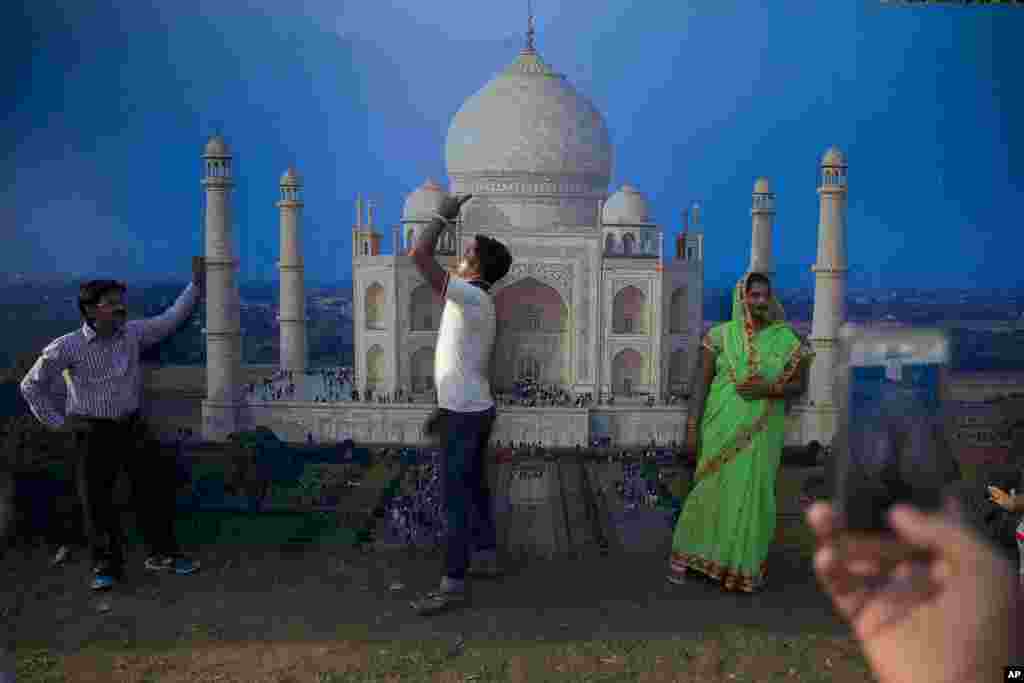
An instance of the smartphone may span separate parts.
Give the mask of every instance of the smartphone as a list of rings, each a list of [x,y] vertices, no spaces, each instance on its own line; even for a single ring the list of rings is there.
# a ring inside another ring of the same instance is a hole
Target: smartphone
[[[943,488],[950,478],[952,455],[945,437],[945,413],[940,389],[949,363],[949,338],[940,330],[905,328],[857,328],[845,325],[839,339],[836,387],[840,420],[832,453],[835,459],[835,503],[841,525],[851,531],[875,532],[888,530],[887,515],[892,504],[907,503],[928,511],[941,508]]]

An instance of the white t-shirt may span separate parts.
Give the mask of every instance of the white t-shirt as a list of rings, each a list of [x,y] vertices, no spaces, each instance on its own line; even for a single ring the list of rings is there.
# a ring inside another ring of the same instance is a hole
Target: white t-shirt
[[[494,406],[489,379],[490,362],[495,340],[496,316],[491,296],[479,288],[457,277],[449,276],[444,293],[445,303],[442,315],[435,353],[434,372],[439,407],[457,412],[481,412]]]

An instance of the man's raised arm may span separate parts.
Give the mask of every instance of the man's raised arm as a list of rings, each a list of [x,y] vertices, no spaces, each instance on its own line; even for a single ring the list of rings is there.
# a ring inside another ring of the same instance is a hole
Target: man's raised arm
[[[160,342],[179,328],[182,324],[192,313],[205,288],[205,259],[197,256],[193,261],[193,277],[192,281],[169,309],[158,316],[132,321],[140,330],[140,345],[144,349]]]
[[[444,297],[448,279],[448,272],[440,266],[435,257],[436,245],[442,231],[458,215],[462,205],[472,197],[472,194],[462,196],[456,195],[445,198],[437,214],[423,231],[411,253],[414,262],[419,272],[435,292]]]

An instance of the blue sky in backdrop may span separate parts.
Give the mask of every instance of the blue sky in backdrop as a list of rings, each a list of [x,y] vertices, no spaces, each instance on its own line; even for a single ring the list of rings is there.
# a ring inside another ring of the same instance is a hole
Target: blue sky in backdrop
[[[355,193],[375,200],[387,250],[405,197],[429,175],[445,184],[444,143],[450,120],[463,102],[514,59],[524,40],[527,0],[379,0],[117,1],[33,2],[5,6],[4,44],[21,52],[3,65],[10,83],[2,137],[8,176],[0,209],[6,239],[0,269],[30,274],[107,275],[131,279],[186,278],[191,255],[202,253],[200,155],[205,138],[220,125],[236,157],[235,225],[243,279],[275,279],[278,244],[277,181],[284,168],[294,163],[305,178],[304,255],[308,281],[349,279]],[[816,166],[829,144],[842,147],[850,162],[849,251],[854,283],[898,287],[1012,287],[1020,283],[1024,170],[1010,163],[1011,150],[1021,151],[1024,91],[1011,40],[1024,35],[1024,10],[894,6],[876,0],[671,2],[535,0],[538,51],[603,112],[615,147],[612,189],[631,181],[648,196],[655,218],[671,237],[680,229],[680,212],[692,199],[704,202],[707,284],[715,285],[739,275],[749,260],[751,188],[756,175],[767,175],[777,194],[775,253],[783,286],[809,283],[817,230]]]

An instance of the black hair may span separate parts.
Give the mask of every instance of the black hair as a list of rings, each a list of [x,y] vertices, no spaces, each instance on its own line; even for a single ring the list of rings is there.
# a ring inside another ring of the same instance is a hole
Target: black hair
[[[85,306],[95,306],[103,296],[105,294],[112,291],[120,291],[123,296],[127,289],[126,283],[114,280],[91,280],[81,285],[78,301],[79,310],[83,318],[91,324],[92,320],[87,311]]]
[[[770,291],[772,287],[771,282],[767,275],[757,272],[753,272],[748,277],[746,283],[746,290],[749,291],[754,284],[759,282],[765,285]]]
[[[481,274],[486,281],[492,285],[506,276],[512,264],[512,256],[505,245],[493,238],[479,234],[475,236],[481,269]]]

